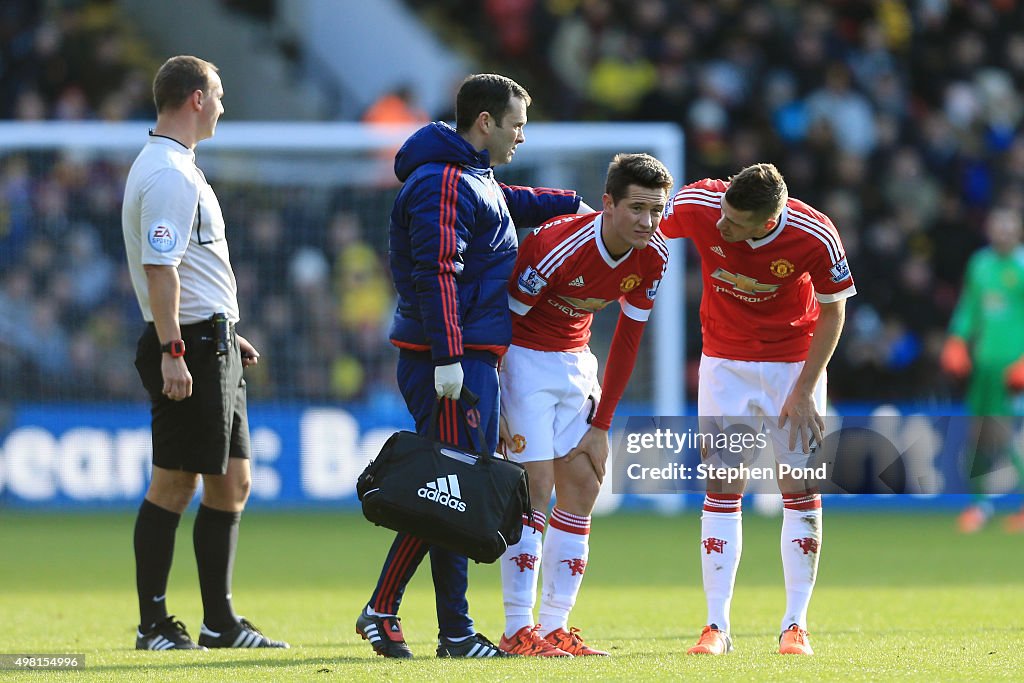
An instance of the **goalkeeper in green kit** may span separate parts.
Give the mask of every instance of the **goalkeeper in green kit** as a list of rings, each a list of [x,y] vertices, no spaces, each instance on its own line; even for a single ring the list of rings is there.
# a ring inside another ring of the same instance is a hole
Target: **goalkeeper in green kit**
[[[1009,458],[1018,475],[1018,481],[1024,484],[1024,459],[1013,443],[1010,421],[997,419],[1006,416],[1024,416],[1024,247],[1021,242],[1024,225],[1019,211],[997,207],[991,211],[985,225],[990,245],[974,254],[969,260],[963,289],[950,324],[949,335],[941,354],[941,365],[946,372],[959,379],[970,377],[966,400],[969,412],[975,416],[972,441],[974,452],[966,472],[971,482],[974,501],[959,517],[958,524],[961,532],[972,533],[982,528],[991,516],[992,508],[980,487],[978,474],[989,472],[1002,466],[1004,458]],[[1024,532],[1024,509],[1005,520],[1007,531]]]

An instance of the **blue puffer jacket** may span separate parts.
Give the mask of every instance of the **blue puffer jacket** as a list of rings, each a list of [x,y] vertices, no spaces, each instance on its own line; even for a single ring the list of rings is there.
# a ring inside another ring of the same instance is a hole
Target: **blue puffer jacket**
[[[511,340],[511,322],[506,293],[507,281],[513,269],[518,245],[515,226],[534,227],[555,216],[577,212],[581,199],[572,191],[504,186],[495,180],[487,151],[477,151],[448,124],[434,122],[413,133],[396,155],[395,174],[404,184],[397,197],[391,214],[389,233],[389,264],[399,298],[390,336],[397,347],[431,352],[436,364],[446,364],[462,357],[465,349],[480,349],[502,354]]]

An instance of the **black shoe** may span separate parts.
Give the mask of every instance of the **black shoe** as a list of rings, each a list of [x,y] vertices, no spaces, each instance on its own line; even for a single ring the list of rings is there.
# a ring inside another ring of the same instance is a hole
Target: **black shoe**
[[[408,647],[401,629],[399,616],[387,616],[383,617],[368,615],[364,611],[356,621],[356,632],[365,640],[369,641],[377,655],[392,658],[412,658],[413,654]]]
[[[239,621],[234,628],[221,633],[215,632],[202,625],[198,644],[211,648],[274,648],[287,649],[291,647],[287,642],[273,640],[266,637],[253,624],[243,617],[239,617]]]
[[[517,656],[501,650],[482,634],[476,633],[465,639],[454,642],[445,637],[440,637],[436,653],[438,658],[479,658],[502,657],[513,657]]]
[[[137,630],[136,650],[206,650],[207,648],[196,644],[191,638],[182,622],[176,621],[173,615],[155,624],[145,634]]]

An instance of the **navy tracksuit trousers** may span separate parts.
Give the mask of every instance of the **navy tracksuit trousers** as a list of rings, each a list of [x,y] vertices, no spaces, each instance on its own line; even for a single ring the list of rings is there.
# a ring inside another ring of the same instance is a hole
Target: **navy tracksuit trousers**
[[[466,557],[437,546],[430,546],[417,538],[404,533],[397,533],[368,606],[377,613],[393,615],[397,614],[407,584],[429,551],[440,635],[453,638],[474,634],[473,621],[468,615],[467,589],[468,585],[468,561]],[[492,453],[497,447],[499,416],[499,392],[495,355],[484,352],[467,351],[462,361],[464,385],[479,396],[479,404],[469,412],[469,423],[472,441],[457,411],[456,402],[445,399],[439,413],[437,435],[440,440],[460,446],[468,450],[478,450],[476,424],[482,424],[487,452]],[[417,432],[423,436],[429,433],[432,409],[437,400],[434,388],[434,364],[429,354],[402,350],[397,371],[398,384],[411,414],[415,419]],[[462,411],[467,407],[460,401]]]

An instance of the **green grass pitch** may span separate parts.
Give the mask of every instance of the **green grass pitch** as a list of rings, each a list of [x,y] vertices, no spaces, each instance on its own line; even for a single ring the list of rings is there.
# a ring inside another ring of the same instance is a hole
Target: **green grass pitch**
[[[134,516],[124,513],[27,514],[0,510],[0,653],[85,653],[87,669],[76,672],[0,672],[0,679],[173,681],[403,680],[650,680],[749,681],[1021,680],[1024,676],[1024,537],[1007,535],[996,525],[972,537],[955,534],[952,515],[830,513],[826,505],[822,561],[809,624],[815,657],[783,657],[774,653],[784,598],[779,553],[779,519],[746,515],[743,555],[733,606],[734,654],[717,658],[685,656],[705,620],[698,554],[699,520],[695,509],[676,517],[627,514],[595,519],[586,581],[571,620],[595,646],[611,650],[612,657],[568,660],[444,661],[433,658],[436,632],[429,568],[426,562],[409,587],[402,612],[404,631],[417,658],[412,661],[383,660],[354,634],[354,618],[370,593],[392,535],[353,514],[251,512],[244,517],[234,585],[235,607],[273,637],[291,641],[288,651],[137,652],[133,649],[136,612],[131,536]],[[191,517],[181,524],[167,604],[198,636],[201,609],[191,545]],[[503,626],[499,572],[495,566],[475,565],[471,568],[470,609],[480,631],[496,641]]]

